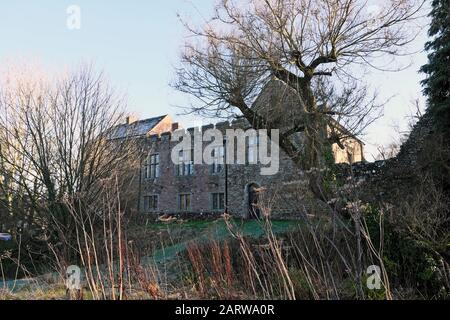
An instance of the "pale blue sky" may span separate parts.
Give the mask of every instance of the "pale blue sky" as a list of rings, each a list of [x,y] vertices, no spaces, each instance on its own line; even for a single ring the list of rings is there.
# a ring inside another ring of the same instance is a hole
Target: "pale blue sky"
[[[56,69],[78,64],[84,61],[94,62],[97,68],[105,71],[113,85],[128,95],[128,110],[138,114],[141,118],[169,114],[187,126],[200,123],[198,118],[177,116],[178,110],[174,105],[186,105],[189,98],[174,91],[169,85],[174,76],[173,66],[177,63],[180,47],[183,41],[184,31],[177,17],[178,12],[189,16],[193,19],[198,19],[197,9],[206,16],[213,10],[214,0],[116,1],[96,0],[37,0],[33,1],[19,0],[1,0],[0,5],[0,64],[27,62],[37,63],[52,69]],[[392,124],[397,122],[402,124],[411,106],[410,100],[421,96],[419,81],[423,77],[416,72],[426,61],[426,54],[419,52],[411,58],[405,58],[403,62],[412,61],[412,66],[406,70],[398,73],[373,72],[366,78],[367,82],[378,88],[383,97],[396,95],[385,108],[385,116],[373,125],[363,139],[367,144],[367,153],[374,153],[376,144],[387,144],[395,135]],[[66,26],[67,15],[66,10],[69,5],[78,5],[81,9],[81,30],[69,30]],[[414,49],[421,51],[426,40],[426,27],[413,45]]]

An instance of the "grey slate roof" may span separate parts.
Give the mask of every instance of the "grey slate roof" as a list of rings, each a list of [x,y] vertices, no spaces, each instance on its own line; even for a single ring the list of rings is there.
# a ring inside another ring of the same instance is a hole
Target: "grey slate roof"
[[[127,137],[131,137],[144,136],[150,131],[160,122],[168,115],[164,115],[147,119],[141,120],[136,121],[130,124],[121,124],[111,129],[111,132],[108,139],[122,139]]]

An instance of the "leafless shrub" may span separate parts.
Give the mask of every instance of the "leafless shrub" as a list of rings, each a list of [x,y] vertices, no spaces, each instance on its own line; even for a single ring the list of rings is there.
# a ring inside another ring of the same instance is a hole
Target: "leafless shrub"
[[[83,209],[96,201],[103,190],[103,184],[113,172],[119,173],[131,180],[130,174],[136,166],[136,144],[131,144],[126,139],[110,141],[110,132],[124,117],[122,110],[124,102],[107,83],[103,74],[94,72],[91,66],[82,66],[79,70],[57,78],[34,77],[20,77],[9,79],[0,91],[0,175],[4,180],[0,184],[8,201],[3,203],[11,221],[8,230],[19,224],[34,240],[30,244],[36,245],[39,238],[50,251],[46,254],[55,258],[55,262],[61,271],[75,259],[75,223],[67,205],[79,199],[75,209]],[[45,248],[35,248],[35,251],[45,251]]]

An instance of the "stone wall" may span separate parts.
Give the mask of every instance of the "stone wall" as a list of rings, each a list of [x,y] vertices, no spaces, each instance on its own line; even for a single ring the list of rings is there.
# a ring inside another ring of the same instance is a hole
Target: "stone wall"
[[[360,162],[364,161],[364,155],[363,144],[359,140],[352,138],[347,138],[344,143],[344,149],[342,149],[336,144],[332,144],[332,149],[334,157],[336,163],[340,164],[343,163],[355,162]]]
[[[427,146],[432,143],[434,131],[434,125],[430,115],[426,114],[414,125],[408,138],[402,145],[399,153],[396,157],[389,159],[370,163],[366,162],[355,163],[351,166],[343,164],[336,167],[336,170],[341,177],[347,177],[351,176],[358,180],[363,182],[363,197],[367,200],[372,201],[395,202],[402,194],[406,194],[416,186],[422,182],[421,180],[428,169],[428,164],[426,158],[430,153],[436,152],[436,150],[426,150]]]
[[[210,166],[205,164],[194,165],[194,174],[190,176],[177,176],[175,164],[171,161],[171,154],[173,147],[179,143],[171,140],[171,133],[165,133],[159,136],[155,135],[141,139],[148,154],[159,154],[160,168],[160,176],[155,179],[146,179],[143,170],[141,170],[141,184],[137,187],[140,191],[140,210],[150,214],[166,214],[180,216],[200,216],[207,217],[222,214],[224,210],[215,212],[212,207],[212,193],[225,193],[225,171],[215,174],[211,173]],[[254,185],[261,189],[259,200],[263,206],[270,206],[272,215],[276,217],[296,215],[298,211],[298,203],[299,197],[294,194],[300,193],[307,198],[307,192],[303,186],[305,181],[303,173],[297,169],[287,155],[280,151],[280,167],[277,174],[269,176],[261,175],[261,165],[257,164],[238,165],[238,164],[228,165],[228,205],[229,213],[242,217],[247,218],[249,214],[249,186]],[[158,210],[154,212],[142,210],[144,206],[143,197],[158,194],[159,202]],[[191,210],[187,212],[179,211],[178,196],[184,193],[191,195]],[[225,134],[225,129],[232,128],[249,129],[245,121],[236,121],[231,125],[225,121],[214,126]],[[202,131],[215,127],[209,124],[201,128]],[[207,144],[206,141],[203,145],[203,151]],[[195,129],[190,127],[190,132]]]
[[[359,180],[368,180],[383,175],[384,170],[389,164],[393,160],[379,160],[381,161],[369,162],[357,162],[350,165],[347,163],[340,163],[335,165],[335,170],[341,178],[352,176]]]
[[[160,176],[155,179],[147,179],[142,166],[139,182],[136,188],[139,192],[139,210],[148,214],[160,215],[165,214],[180,216],[198,216],[202,217],[213,216],[222,214],[224,210],[216,211],[212,210],[212,193],[225,193],[225,171],[215,174],[211,173],[211,166],[203,164],[194,165],[194,174],[187,176],[176,176],[176,165],[170,160],[173,147],[179,143],[172,141],[172,130],[167,131],[138,139],[143,144],[146,155],[159,154],[159,160]],[[277,174],[271,175],[261,175],[261,164],[228,164],[228,212],[236,216],[248,218],[251,207],[249,197],[250,188],[255,187],[260,190],[258,199],[260,205],[270,211],[272,217],[279,218],[298,216],[306,211],[313,213],[319,206],[309,190],[305,173],[297,168],[286,154],[280,149],[279,169]],[[244,118],[230,123],[226,122],[200,127],[185,129],[192,133],[196,130],[204,131],[215,127],[225,134],[226,129],[251,129],[250,125]],[[189,212],[180,211],[178,200],[180,194],[191,194],[191,206]],[[153,211],[145,210],[144,197],[158,195],[158,209]],[[294,141],[297,145],[302,146],[302,136],[299,132],[295,137]],[[360,144],[359,154],[362,155],[362,144],[356,140],[347,145]],[[169,130],[171,120],[165,124]],[[202,150],[206,147],[208,143],[204,143]],[[338,159],[336,152],[334,156]]]

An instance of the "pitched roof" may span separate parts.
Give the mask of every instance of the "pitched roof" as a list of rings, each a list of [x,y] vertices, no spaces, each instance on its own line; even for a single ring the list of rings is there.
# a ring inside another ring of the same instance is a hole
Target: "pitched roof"
[[[305,114],[303,107],[303,102],[298,92],[282,81],[277,79],[271,79],[262,89],[252,106],[255,111],[264,117],[281,126],[288,124],[289,125],[297,121],[300,123]],[[329,119],[329,124],[331,124],[344,133],[364,144],[362,141],[331,116],[327,116]]]
[[[297,92],[292,88],[280,80],[276,79],[271,79],[262,89],[252,106],[255,111],[262,116],[270,120],[281,127],[296,121],[300,122],[302,120],[304,113],[302,106],[302,100]]]
[[[143,136],[149,133],[153,129],[154,129],[156,125],[162,121],[168,115],[159,116],[147,119],[141,120],[136,121],[130,124],[122,124],[118,125],[111,129],[111,132],[108,139],[122,139],[128,137],[132,137]]]

